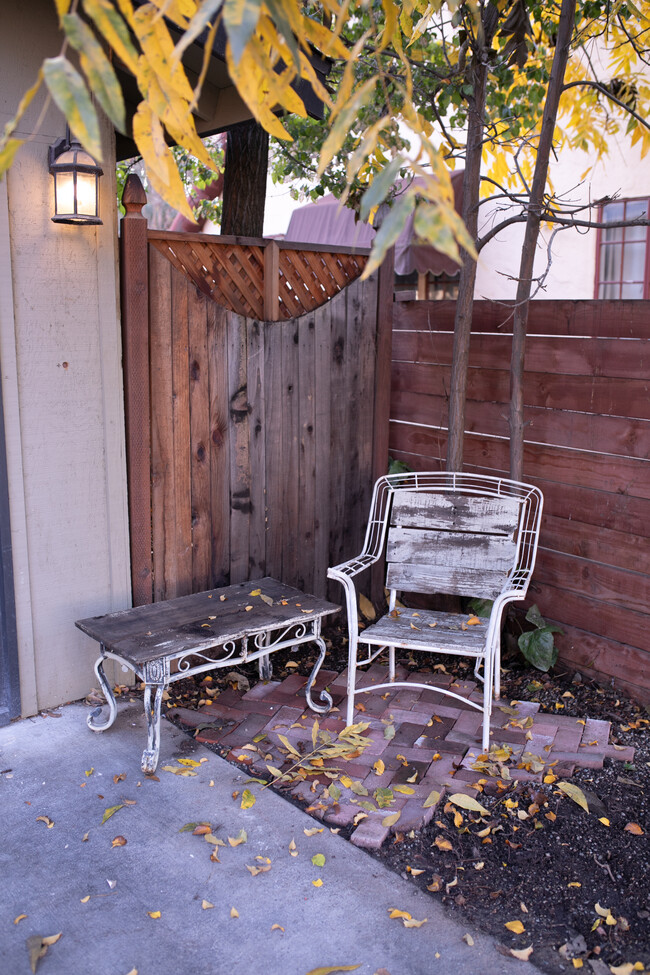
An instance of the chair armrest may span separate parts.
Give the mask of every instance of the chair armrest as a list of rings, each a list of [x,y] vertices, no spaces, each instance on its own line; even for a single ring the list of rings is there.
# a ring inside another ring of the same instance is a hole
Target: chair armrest
[[[328,569],[327,577],[341,583],[345,592],[349,637],[350,644],[355,646],[358,638],[358,613],[356,588],[353,580],[355,576],[359,574],[378,561],[379,556],[373,556],[367,553],[363,553],[355,558]]]

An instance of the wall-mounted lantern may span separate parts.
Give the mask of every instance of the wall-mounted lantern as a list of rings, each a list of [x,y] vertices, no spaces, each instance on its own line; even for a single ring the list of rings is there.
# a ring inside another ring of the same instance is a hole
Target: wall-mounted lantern
[[[54,178],[55,212],[51,218],[53,222],[69,224],[94,225],[102,224],[99,214],[99,177],[103,175],[102,170],[67,129],[65,138],[59,139],[49,150],[49,170]]]

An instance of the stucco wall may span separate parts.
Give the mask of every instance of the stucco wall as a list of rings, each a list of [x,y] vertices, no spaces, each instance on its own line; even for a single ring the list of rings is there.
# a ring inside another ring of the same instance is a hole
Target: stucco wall
[[[52,222],[53,188],[47,165],[47,147],[65,132],[64,120],[52,103],[34,132],[46,99],[40,94],[17,134],[34,138],[21,148],[0,190],[0,343],[6,428],[23,715],[83,696],[96,681],[91,667],[98,648],[74,627],[74,619],[128,606],[130,597],[123,410],[117,268],[117,226],[112,134],[109,124],[103,124],[104,176],[101,181],[101,227],[58,226]],[[0,127],[14,112],[22,94],[32,82],[43,58],[59,53],[60,45],[52,2],[37,0],[17,4],[0,0],[3,29],[0,33]]]
[[[629,138],[622,134],[610,138],[608,154],[595,163],[588,153],[578,150],[561,152],[550,168],[555,193],[570,204],[583,204],[616,194],[623,198],[650,196],[650,154],[643,160],[638,146],[632,148]],[[552,262],[543,290],[536,295],[541,299],[593,299],[594,293],[597,231],[566,229],[555,235],[551,247]],[[521,224],[501,231],[482,251],[479,260],[475,292],[475,297],[504,300],[514,299],[517,285],[511,278],[517,278],[524,230]],[[552,232],[547,225],[541,231],[534,273],[539,276],[546,268]],[[480,208],[482,233],[506,216],[507,212],[495,213],[494,208],[486,204]],[[594,208],[591,218],[596,220],[598,215]],[[589,211],[581,216],[589,220]]]

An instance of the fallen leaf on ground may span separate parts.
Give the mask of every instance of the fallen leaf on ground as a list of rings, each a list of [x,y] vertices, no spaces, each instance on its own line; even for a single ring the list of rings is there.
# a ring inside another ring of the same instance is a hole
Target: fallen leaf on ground
[[[239,918],[239,913],[235,907],[232,907],[230,913],[230,917],[233,918]]]
[[[324,866],[326,859],[324,855],[319,853],[312,856],[311,861],[314,866]]]
[[[121,773],[113,775],[113,780],[114,784],[116,784],[126,779],[126,773]]]
[[[20,914],[15,918],[13,923],[16,925],[17,924],[28,916],[27,914]]]
[[[202,905],[201,905],[203,910],[206,910],[214,908],[214,904],[204,899],[202,901]]]
[[[91,776],[94,772],[94,767],[89,768],[91,769],[85,771],[85,776],[87,777]]]
[[[87,895],[79,900],[82,903],[87,903],[90,899],[90,895]]]
[[[531,944],[528,948],[522,949],[518,949],[510,948],[509,950],[511,955],[516,958],[523,961],[528,961],[533,951],[533,945]]]
[[[472,937],[469,933],[467,933],[463,935],[462,940],[466,942],[469,946],[473,946],[474,945],[474,941]]]
[[[435,845],[442,851],[448,851],[452,850],[452,846],[451,842],[439,834],[434,841]]]
[[[112,841],[112,847],[121,847],[127,845],[127,841],[124,836],[118,835]]]
[[[638,823],[634,822],[630,822],[624,827],[624,831],[630,832],[635,835],[644,835],[644,831]]]
[[[252,876],[257,876],[258,874],[268,872],[271,868],[272,864],[269,858],[259,856],[255,858],[262,863],[255,866],[246,865]]]
[[[558,789],[567,795],[587,812],[589,812],[589,807],[583,791],[577,786],[572,783],[563,782],[558,785]]]
[[[320,887],[324,884],[323,883],[322,879],[318,878],[320,879],[314,880],[312,881],[312,885],[316,887]]]
[[[245,830],[241,829],[235,838],[228,836],[228,841],[231,847],[235,847],[247,841],[247,834]]]
[[[244,809],[248,809],[252,807],[256,802],[256,798],[252,792],[248,789],[245,789],[242,794],[242,800],[241,798],[240,808]]]
[[[285,931],[284,927],[276,923],[271,926],[271,931],[275,930],[279,930],[283,932]]]
[[[32,935],[26,939],[26,944],[29,956],[31,969],[34,974],[39,961],[46,953],[48,947],[54,944],[60,939],[62,932],[51,936]]]
[[[403,919],[403,923],[406,928],[418,928],[424,925],[428,921],[427,917],[419,921],[411,918],[412,919]]]
[[[107,808],[104,812],[101,822],[102,825],[109,819],[119,810],[123,808],[123,804],[119,804],[114,806]]]
[[[45,823],[48,829],[52,828],[56,824],[47,816],[42,815],[35,818],[37,822],[41,821]]]
[[[385,764],[382,759],[378,759],[373,765],[373,769],[376,775],[380,776],[384,773],[385,769]]]
[[[407,919],[411,919],[412,916],[408,912],[402,911],[398,909],[389,909],[389,918],[393,919],[400,918]]]
[[[161,917],[161,912],[159,911],[155,911],[151,912],[147,912],[148,916],[153,919],[160,919]]]
[[[296,844],[294,839],[292,838],[289,845],[289,849],[290,855],[294,857],[298,856],[298,852]]]
[[[197,775],[197,773],[188,768],[181,765],[176,766],[166,765],[162,766],[162,770],[175,774],[182,777],[192,777]]]
[[[325,967],[319,967],[311,970],[305,975],[333,975],[335,973],[355,970],[361,966],[357,964],[355,965],[340,965]]]
[[[305,828],[303,831],[305,835],[309,837],[319,833],[323,833],[323,828],[313,827],[315,828]]]
[[[399,819],[401,815],[401,811],[398,811],[383,818],[382,821],[382,827],[389,828],[396,824]]]
[[[429,795],[423,804],[423,808],[429,808],[436,805],[440,801],[440,791],[432,790]]]
[[[200,767],[201,762],[192,759],[186,758],[179,758],[177,760],[179,764],[190,767]]]
[[[467,810],[477,812],[481,815],[489,815],[489,811],[475,799],[462,793],[455,793],[449,797],[449,802],[450,802]]]
[[[513,920],[505,923],[505,927],[512,932],[516,934],[520,934],[524,933],[525,929],[523,923],[519,920]]]

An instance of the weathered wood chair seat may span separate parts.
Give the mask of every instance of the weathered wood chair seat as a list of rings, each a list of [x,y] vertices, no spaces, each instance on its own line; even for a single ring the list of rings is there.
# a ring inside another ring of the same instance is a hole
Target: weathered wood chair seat
[[[484,683],[482,704],[469,699],[466,703],[483,712],[482,749],[489,749],[489,725],[493,696],[499,698],[500,637],[502,616],[507,603],[525,598],[535,561],[543,500],[538,488],[508,479],[461,473],[430,472],[389,475],[376,481],[363,552],[356,558],[329,569],[328,576],[343,583],[346,596],[349,638],[347,723],[353,723],[355,694],[400,686],[433,690],[453,698],[461,697],[453,691],[429,684],[395,680],[395,648],[475,658],[475,675]],[[389,613],[360,632],[354,577],[384,557],[386,562],[386,586],[389,591]],[[489,617],[397,608],[397,596],[403,593],[446,594],[493,601]],[[388,651],[388,682],[366,687],[357,686],[357,667],[371,663],[385,647]],[[360,642],[369,648],[363,660],[358,655]]]

